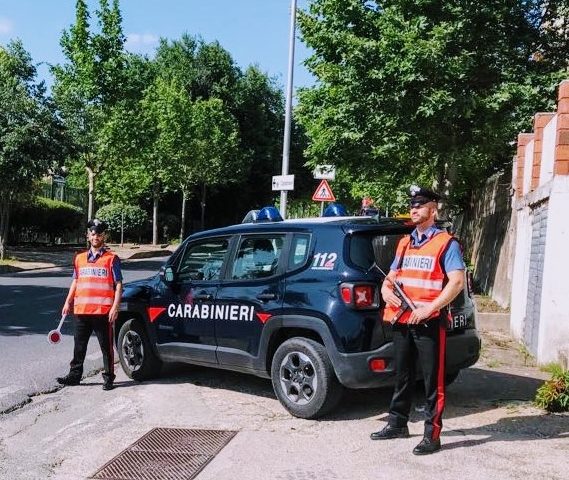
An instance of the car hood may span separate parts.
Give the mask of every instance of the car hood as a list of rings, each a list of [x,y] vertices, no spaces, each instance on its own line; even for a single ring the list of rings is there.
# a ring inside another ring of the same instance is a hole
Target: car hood
[[[154,275],[144,279],[129,282],[123,285],[122,299],[136,298],[148,295],[158,278],[158,275]]]

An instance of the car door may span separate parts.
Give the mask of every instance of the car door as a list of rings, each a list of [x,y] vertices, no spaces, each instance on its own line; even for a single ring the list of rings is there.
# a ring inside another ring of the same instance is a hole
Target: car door
[[[165,312],[156,319],[160,351],[172,359],[177,357],[181,360],[189,360],[210,363],[217,363],[215,352],[216,347],[214,318],[216,294],[229,248],[230,237],[203,239],[188,243],[175,268],[175,280],[168,288],[164,300]]]
[[[281,233],[241,235],[231,262],[228,266],[224,280],[219,287],[216,300],[216,308],[220,309],[220,315],[216,317],[216,336],[218,348],[217,353],[220,364],[247,368],[258,354],[260,337],[264,326],[272,316],[281,312],[285,285],[284,278],[285,267],[284,256],[286,235]]]

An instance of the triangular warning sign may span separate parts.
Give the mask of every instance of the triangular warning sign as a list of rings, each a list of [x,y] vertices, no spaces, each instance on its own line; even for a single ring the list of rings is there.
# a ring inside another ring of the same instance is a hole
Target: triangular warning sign
[[[323,179],[320,183],[312,197],[312,201],[336,201],[335,197],[327,181],[328,180]]]

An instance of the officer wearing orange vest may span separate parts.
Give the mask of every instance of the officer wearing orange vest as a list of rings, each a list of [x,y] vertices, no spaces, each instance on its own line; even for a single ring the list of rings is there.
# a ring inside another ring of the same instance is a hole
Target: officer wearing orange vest
[[[373,441],[409,437],[408,422],[416,376],[415,367],[418,358],[423,374],[426,402],[426,415],[423,439],[413,450],[414,455],[431,454],[441,449],[440,436],[445,399],[445,355],[448,314],[445,308],[463,289],[465,267],[458,241],[435,225],[439,195],[426,189],[412,185],[410,195],[410,217],[416,228],[410,235],[401,239],[396,250],[396,256],[381,289],[382,296],[386,304],[383,320],[389,322],[395,321],[393,328],[394,357],[396,373],[396,384],[391,403],[387,425],[381,430],[370,435]],[[395,294],[392,282],[397,282],[416,308],[401,313],[402,300]]]
[[[89,339],[94,330],[97,336],[103,356],[104,369],[103,374],[103,390],[110,390],[114,388],[113,322],[117,319],[122,291],[122,277],[120,259],[105,246],[105,231],[107,227],[106,223],[96,219],[88,222],[88,239],[90,243],[90,247],[88,251],[76,255],[74,262],[74,269],[73,280],[62,311],[62,315],[68,315],[72,305],[75,318],[74,353],[69,372],[66,376],[56,378],[61,385],[79,385],[83,372],[83,366]]]

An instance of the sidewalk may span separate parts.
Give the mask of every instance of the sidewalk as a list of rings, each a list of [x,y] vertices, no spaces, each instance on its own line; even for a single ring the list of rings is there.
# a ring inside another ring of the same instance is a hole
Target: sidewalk
[[[291,417],[276,400],[269,380],[203,367],[178,366],[165,369],[161,378],[141,383],[130,381],[119,368],[117,372],[117,388],[109,392],[102,391],[100,375],[89,377],[78,387],[65,387],[55,392],[34,397],[28,405],[0,418],[0,479],[8,480],[46,478],[73,480],[89,478],[103,465],[153,428],[226,430],[239,432],[197,477],[201,480],[227,480],[237,478],[252,480],[373,480],[382,479],[419,480],[468,478],[473,480],[567,479],[566,458],[569,446],[569,414],[547,414],[532,404],[533,396],[545,375],[527,362],[512,339],[501,332],[482,327],[484,354],[476,365],[464,371],[449,388],[442,438],[444,447],[440,453],[425,458],[412,456],[411,450],[421,437],[423,426],[421,415],[414,410],[409,425],[412,437],[388,442],[371,442],[368,434],[384,425],[392,389],[347,391],[336,413],[318,420],[304,420]],[[163,453],[152,467],[160,470],[161,478],[169,478],[166,472],[174,458]],[[159,478],[148,471],[141,471],[135,478]]]
[[[41,246],[23,247],[8,247],[7,260],[4,264],[0,264],[0,274],[5,273],[11,273],[21,271],[70,266],[76,253],[85,250],[85,247],[57,246],[50,247]],[[162,245],[138,244],[109,244],[110,249],[117,254],[122,261],[126,260],[157,257],[170,255],[177,247],[168,244]]]

